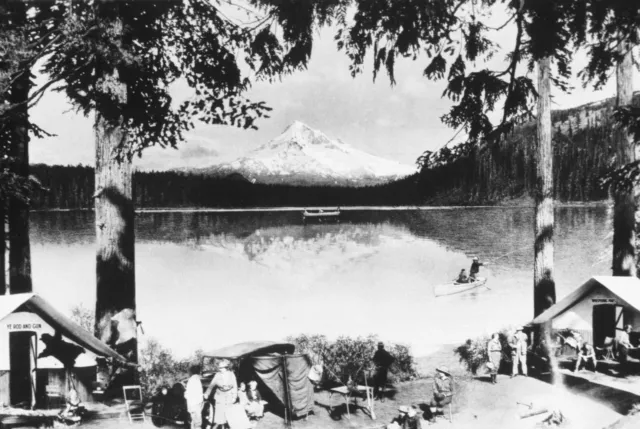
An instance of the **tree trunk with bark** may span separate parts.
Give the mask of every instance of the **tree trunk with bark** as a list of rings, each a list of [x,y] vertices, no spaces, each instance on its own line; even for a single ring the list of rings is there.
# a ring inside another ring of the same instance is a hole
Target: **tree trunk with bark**
[[[116,111],[101,110],[106,106],[98,106],[94,128],[96,153],[95,168],[95,206],[97,249],[96,270],[97,274],[95,335],[133,361],[137,363],[137,339],[135,325],[136,295],[135,290],[134,252],[134,209],[132,195],[132,162],[126,158],[122,160],[116,159],[117,149],[123,146],[128,136],[122,115]],[[117,69],[106,72],[102,70],[98,76],[102,94],[109,94],[112,100],[111,107],[124,105],[127,99],[127,85],[121,80]],[[114,20],[122,35],[122,22],[118,15],[118,2],[103,3],[98,10],[106,13]],[[122,334],[127,331],[127,338]]]
[[[612,271],[614,276],[636,276],[636,237],[635,214],[637,209],[636,194],[637,186],[624,189],[617,189],[612,196],[614,206],[613,215],[613,256]],[[633,63],[632,54],[627,44],[622,43],[620,49],[626,53],[616,69],[617,87],[616,107],[632,104],[633,96]],[[613,137],[616,150],[616,159],[617,167],[622,167],[636,160],[632,136],[624,129],[618,129]]]
[[[6,226],[5,209],[3,202],[0,202],[0,276],[0,295],[5,295],[7,291],[5,258],[6,256],[6,241],[5,230]]]
[[[554,228],[553,173],[553,153],[551,133],[550,82],[550,69],[551,59],[547,57],[538,61],[538,98],[537,125],[536,168],[535,201],[534,284],[534,316],[538,315],[554,304],[556,299],[555,284],[553,277],[553,264],[554,246],[553,242]]]
[[[15,198],[10,201],[10,206],[8,214],[9,234],[9,285],[11,294],[28,292],[32,292],[30,245],[29,230],[29,205],[20,200]],[[11,87],[10,103],[18,104],[23,103],[12,116],[11,122],[10,143],[9,155],[13,158],[12,168],[13,172],[27,180],[29,176],[29,117],[28,108],[25,102],[28,98],[32,83],[30,72],[27,71],[17,78]],[[27,6],[24,1],[10,2],[13,25],[17,27],[27,21]]]

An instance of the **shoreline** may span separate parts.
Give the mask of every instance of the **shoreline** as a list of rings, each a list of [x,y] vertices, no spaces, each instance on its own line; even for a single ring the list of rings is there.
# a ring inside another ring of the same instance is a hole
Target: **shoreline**
[[[523,204],[515,200],[513,203],[505,202],[494,205],[459,205],[437,206],[418,205],[396,206],[339,206],[339,207],[341,211],[428,211],[464,209],[503,209],[534,208],[535,205]],[[142,208],[134,210],[137,213],[231,213],[254,212],[300,212],[306,209],[334,209],[338,206],[286,206],[288,207],[258,207],[236,208],[207,208],[195,207],[173,208]],[[584,207],[588,208],[603,207],[607,207],[610,202],[606,201],[554,203],[556,208],[577,208]],[[49,209],[41,209],[31,210],[32,213],[59,212],[89,212],[95,210],[92,208],[80,208],[68,209],[53,208]]]

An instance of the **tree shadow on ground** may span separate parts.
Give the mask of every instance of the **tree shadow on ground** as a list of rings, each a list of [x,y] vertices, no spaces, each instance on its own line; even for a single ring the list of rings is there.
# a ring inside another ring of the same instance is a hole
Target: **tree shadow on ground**
[[[563,386],[572,393],[595,400],[620,414],[624,415],[628,414],[635,404],[640,403],[640,396],[624,390],[591,381],[577,376],[563,374],[559,376]],[[553,378],[551,374],[539,376],[538,379],[547,383],[553,384]]]

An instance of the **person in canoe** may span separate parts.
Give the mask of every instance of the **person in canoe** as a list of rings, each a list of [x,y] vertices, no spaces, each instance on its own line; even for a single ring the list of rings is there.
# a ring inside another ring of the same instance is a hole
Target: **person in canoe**
[[[469,283],[469,278],[466,273],[466,270],[464,269],[463,268],[460,272],[460,273],[456,280],[453,281],[458,284],[465,283]]]
[[[479,261],[479,259],[476,255],[472,260],[469,277],[469,282],[473,282],[476,281],[480,270],[480,266],[485,266],[488,264]]]

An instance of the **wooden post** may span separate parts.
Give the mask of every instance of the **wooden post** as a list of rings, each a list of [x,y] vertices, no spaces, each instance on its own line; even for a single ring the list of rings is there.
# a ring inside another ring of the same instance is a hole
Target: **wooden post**
[[[538,98],[536,160],[535,211],[535,222],[534,231],[535,235],[534,250],[534,317],[540,314],[554,303],[556,298],[553,276],[553,261],[554,247],[553,242],[554,224],[553,153],[551,134],[550,81],[550,70],[551,60],[549,56],[538,61]]]

